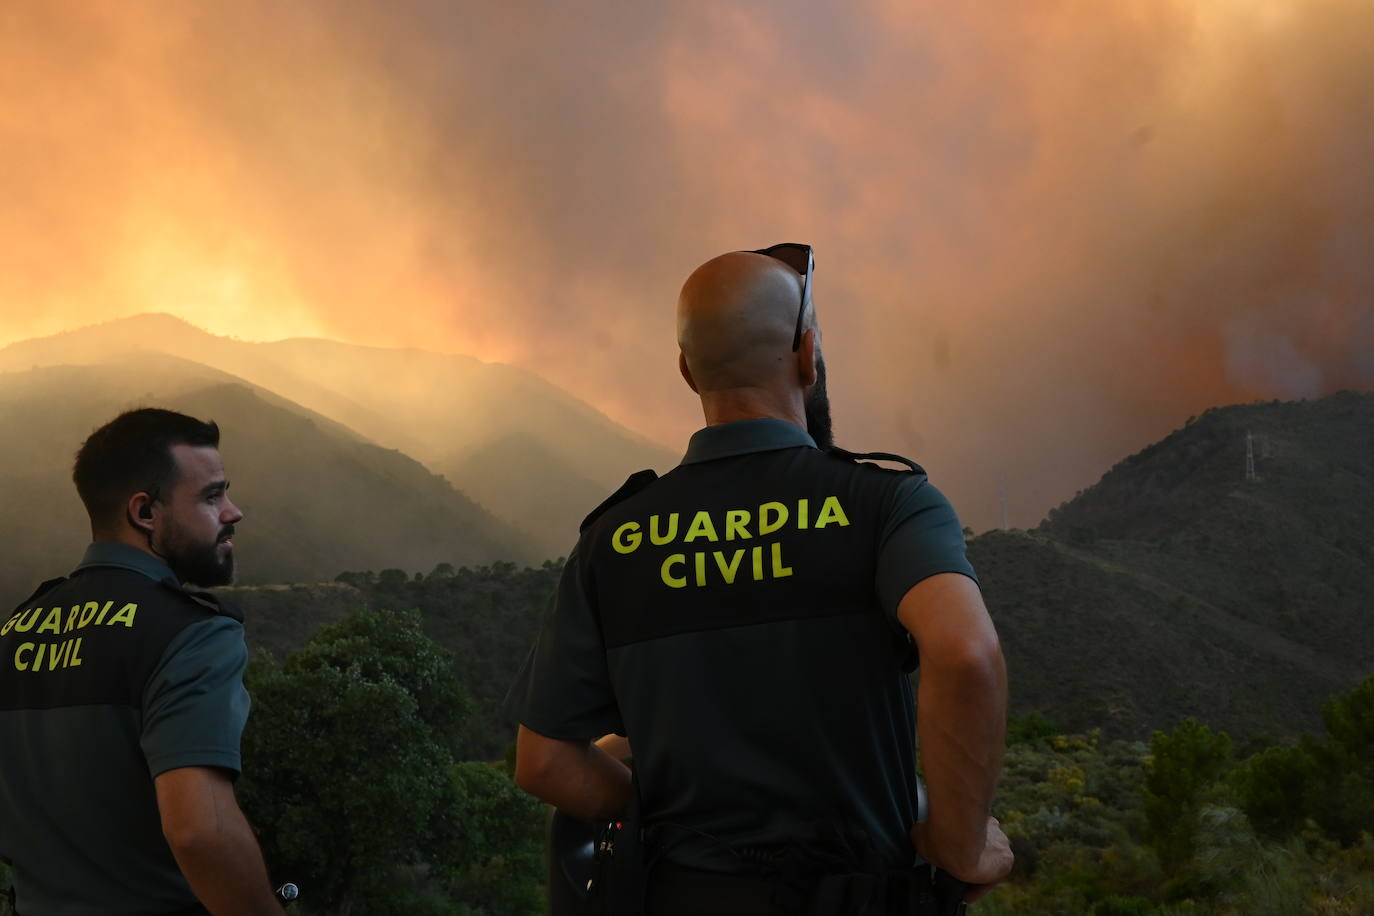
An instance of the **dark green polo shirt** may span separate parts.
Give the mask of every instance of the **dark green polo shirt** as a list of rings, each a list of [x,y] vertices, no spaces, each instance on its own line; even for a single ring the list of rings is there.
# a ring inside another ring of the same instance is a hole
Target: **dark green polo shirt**
[[[957,515],[924,475],[846,460],[820,451],[801,428],[781,420],[758,419],[707,427],[694,435],[682,463],[669,474],[602,510],[585,529],[565,569],[546,624],[511,694],[512,709],[524,726],[552,738],[583,739],[614,732],[628,735],[635,754],[645,825],[668,861],[722,871],[753,871],[759,857],[798,844],[843,843],[894,869],[916,861],[907,832],[916,815],[913,695],[902,665],[909,658],[910,640],[896,618],[897,605],[913,584],[941,572],[972,576]]]
[[[160,773],[184,766],[209,766],[239,772],[239,741],[250,703],[242,682],[247,655],[240,621],[217,610],[213,601],[184,591],[168,567],[152,555],[125,545],[100,542],[92,544],[71,577],[39,593],[18,607],[0,627],[0,856],[11,861],[19,911],[27,916],[68,916],[171,913],[197,903],[162,836],[153,780]]]

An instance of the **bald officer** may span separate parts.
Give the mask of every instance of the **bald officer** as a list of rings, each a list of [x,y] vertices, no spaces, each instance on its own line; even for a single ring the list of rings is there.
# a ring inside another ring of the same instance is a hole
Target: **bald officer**
[[[990,809],[1004,746],[1006,687],[1001,648],[965,554],[961,525],[949,504],[918,469],[888,470],[832,448],[821,339],[809,297],[811,248],[790,243],[755,252],[732,252],[705,263],[688,278],[678,302],[679,371],[701,401],[707,426],[695,434],[680,465],[660,479],[643,471],[589,517],[564,571],[550,615],[511,695],[518,718],[517,783],[563,811],[592,821],[624,812],[637,788],[648,869],[646,912],[654,916],[692,913],[932,913],[929,883],[935,866],[970,886],[954,893],[973,901],[1010,872],[1013,854]],[[929,815],[919,822],[911,668],[913,639],[921,661],[919,738],[929,793]],[[628,736],[638,777],[593,740],[609,733]]]
[[[0,857],[11,863],[17,911],[22,916],[192,916],[196,914],[280,914],[256,840],[235,800],[233,781],[240,769],[239,742],[249,703],[242,681],[246,655],[241,620],[206,593],[187,591],[185,582],[210,587],[232,581],[235,525],[244,517],[229,497],[216,426],[172,411],[144,408],[122,414],[90,435],[77,455],[73,479],[91,520],[93,542],[70,577],[47,581],[0,625]]]

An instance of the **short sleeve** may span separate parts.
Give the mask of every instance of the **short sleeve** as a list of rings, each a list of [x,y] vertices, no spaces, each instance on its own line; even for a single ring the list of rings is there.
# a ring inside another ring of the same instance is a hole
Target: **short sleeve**
[[[933,575],[950,572],[963,574],[977,581],[976,575],[966,556],[965,539],[958,517],[946,497],[922,475],[908,474],[893,495],[893,501],[880,539],[876,575],[876,586],[882,606],[889,619],[895,621],[899,602],[914,585]]]
[[[567,560],[556,592],[552,596],[542,630],[507,697],[505,707],[508,715],[542,736],[564,740],[593,739],[612,732],[623,734],[624,727],[611,685],[606,654],[594,608],[585,587],[583,564],[576,548]]]
[[[153,777],[172,769],[189,766],[211,766],[231,770],[236,774],[241,770],[240,739],[249,711],[249,697],[242,681],[248,656],[241,624],[227,617],[219,616],[189,625],[171,641],[145,687],[141,746]]]

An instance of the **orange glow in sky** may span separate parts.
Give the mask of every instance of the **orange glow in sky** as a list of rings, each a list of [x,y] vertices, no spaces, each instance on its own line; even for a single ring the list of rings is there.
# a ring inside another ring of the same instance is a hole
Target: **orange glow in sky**
[[[788,3],[587,4],[530,15],[520,3],[465,7],[429,2],[306,4],[53,1],[0,7],[0,344],[146,311],[169,311],[213,332],[251,340],[307,336],[463,353],[527,366],[651,437],[676,448],[700,420],[675,371],[672,312],[678,286],[695,265],[721,251],[797,239],[817,246],[816,286],[841,444],[916,456],[976,520],[995,517],[997,476],[1009,479],[1015,524],[1029,525],[1115,462],[1212,404],[1374,386],[1374,184],[1374,54],[1374,7],[1365,0],[1059,0],[958,5],[890,0],[797,9]]]

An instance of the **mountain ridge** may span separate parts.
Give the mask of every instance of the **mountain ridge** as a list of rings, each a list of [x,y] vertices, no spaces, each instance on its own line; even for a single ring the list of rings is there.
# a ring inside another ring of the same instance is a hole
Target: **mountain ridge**
[[[465,484],[476,494],[516,487],[533,490],[542,498],[528,501],[523,516],[506,518],[549,550],[572,541],[582,514],[568,510],[560,494],[567,489],[582,490],[587,479],[609,493],[632,471],[645,467],[667,468],[678,461],[675,454],[616,423],[599,410],[526,369],[459,354],[444,354],[413,348],[402,350],[302,337],[259,344],[210,334],[174,316],[154,312],[12,344],[0,350],[0,372],[48,364],[106,361],[132,350],[152,350],[215,366],[336,421],[380,445],[401,450],[451,479],[462,471],[462,456],[511,434],[525,434],[550,456],[541,474],[516,482],[493,462],[477,480],[466,474]]]
[[[991,532],[970,540],[969,551],[1000,629],[1013,680],[1013,710],[1050,714],[1069,727],[1087,727],[1103,716],[1102,699],[1124,697],[1113,717],[1119,730],[1130,731],[1192,715],[1219,727],[1287,735],[1315,727],[1321,703],[1374,670],[1374,619],[1367,596],[1374,595],[1374,522],[1360,507],[1374,504],[1374,394],[1346,392],[1315,401],[1257,403],[1211,409],[1159,441],[1124,459],[1030,532]],[[1255,479],[1246,479],[1246,435],[1257,467]],[[1131,680],[1157,687],[1133,692],[1125,684]],[[1066,677],[1078,687],[1070,691],[1053,678]]]

